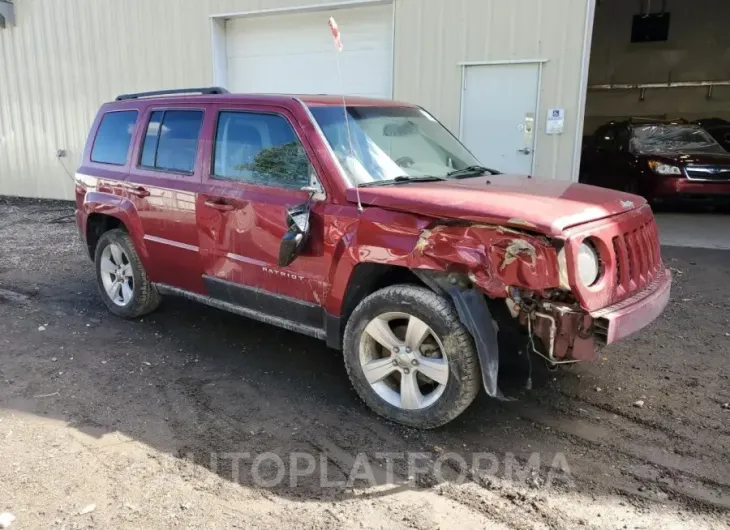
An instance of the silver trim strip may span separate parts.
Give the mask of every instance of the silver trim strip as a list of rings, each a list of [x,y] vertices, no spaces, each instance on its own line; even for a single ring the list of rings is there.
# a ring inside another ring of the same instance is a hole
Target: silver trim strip
[[[143,239],[146,240],[175,247],[195,252],[199,252],[199,247],[192,245],[167,239],[149,235],[144,235]]]
[[[244,263],[250,264],[262,267],[267,267],[269,264],[263,261],[257,260],[240,255],[232,253],[226,253],[226,257],[230,259]]]

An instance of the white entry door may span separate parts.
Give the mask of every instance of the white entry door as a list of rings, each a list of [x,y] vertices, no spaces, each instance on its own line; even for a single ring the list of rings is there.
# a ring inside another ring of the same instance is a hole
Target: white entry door
[[[531,174],[533,166],[535,124],[537,109],[540,63],[523,64],[505,64],[465,66],[461,122],[461,139],[483,165],[508,173]]]

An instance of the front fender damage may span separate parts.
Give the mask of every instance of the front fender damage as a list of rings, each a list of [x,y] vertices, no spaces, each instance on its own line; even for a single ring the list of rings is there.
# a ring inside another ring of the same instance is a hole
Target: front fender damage
[[[474,338],[481,367],[484,387],[488,395],[503,400],[507,399],[498,387],[499,361],[499,347],[497,327],[489,308],[486,297],[504,299],[510,297],[510,289],[524,289],[542,296],[559,285],[559,272],[557,251],[554,245],[544,237],[500,226],[445,224],[436,226],[422,232],[408,261],[409,266],[431,289],[447,294],[453,302],[462,322]]]
[[[510,287],[522,288],[541,293],[560,284],[557,250],[546,238],[500,226],[486,225],[453,225],[445,224],[436,226],[422,232],[407,262],[408,268],[463,273],[486,294],[493,298],[504,298],[508,296]]]

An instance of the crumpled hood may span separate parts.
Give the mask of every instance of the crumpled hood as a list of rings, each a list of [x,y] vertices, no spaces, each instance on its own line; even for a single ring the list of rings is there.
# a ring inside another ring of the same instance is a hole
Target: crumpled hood
[[[542,178],[531,178],[524,176],[495,175],[491,176],[432,182],[417,182],[386,186],[360,188],[360,199],[363,204],[443,219],[460,219],[482,223],[503,225],[532,230],[548,235],[558,235],[569,227],[611,216],[643,206],[646,202],[642,197],[622,192],[587,185]],[[347,200],[357,202],[356,189],[347,189]]]

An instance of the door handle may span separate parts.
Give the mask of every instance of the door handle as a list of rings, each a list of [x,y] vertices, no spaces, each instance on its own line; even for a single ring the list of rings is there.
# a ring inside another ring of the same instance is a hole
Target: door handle
[[[527,148],[519,149],[518,148],[517,152],[522,154],[527,155],[531,154],[532,150],[531,149],[526,147]]]
[[[130,193],[135,196],[140,198],[144,198],[150,196],[150,192],[145,188],[141,186],[137,186],[139,187],[135,187],[129,188]]]
[[[232,204],[224,202],[218,202],[210,200],[205,201],[205,206],[214,209],[221,211],[231,211],[235,208]]]

